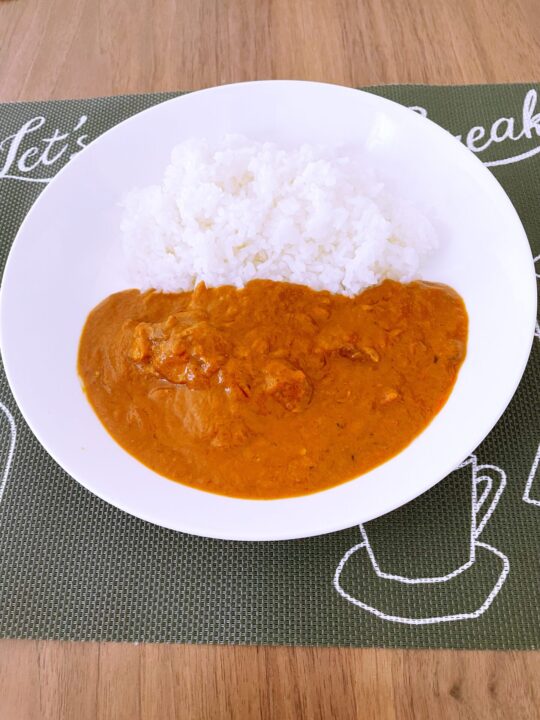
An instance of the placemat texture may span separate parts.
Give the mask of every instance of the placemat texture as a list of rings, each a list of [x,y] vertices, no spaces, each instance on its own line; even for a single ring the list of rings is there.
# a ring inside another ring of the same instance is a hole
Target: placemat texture
[[[512,403],[494,431],[466,464],[428,493],[402,509],[364,526],[306,540],[255,544],[208,540],[161,529],[124,514],[91,495],[56,465],[26,427],[1,372],[0,381],[0,637],[217,643],[327,644],[362,646],[491,648],[540,648],[540,410],[537,390],[540,377],[540,330],[526,374]],[[369,89],[427,115],[460,138],[489,166],[508,192],[525,225],[535,256],[540,255],[540,110],[537,106],[538,85],[459,87],[391,86]],[[162,95],[0,105],[0,260],[2,267],[22,219],[47,182],[76,152],[114,124],[173,95]]]

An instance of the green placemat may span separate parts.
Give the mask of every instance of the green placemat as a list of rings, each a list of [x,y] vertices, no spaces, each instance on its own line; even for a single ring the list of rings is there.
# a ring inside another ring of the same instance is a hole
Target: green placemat
[[[540,412],[537,389],[540,372],[540,334],[519,391],[496,428],[468,462],[423,497],[384,518],[339,533],[298,541],[254,544],[207,540],[161,529],[124,514],[89,494],[55,464],[27,429],[1,373],[0,386],[0,635],[10,637],[106,640],[236,643],[331,644],[366,646],[495,648],[534,648],[540,646]],[[536,257],[540,252],[540,108],[536,108],[538,85],[443,87],[412,86],[374,88],[370,91],[416,108],[457,135],[491,168],[511,197],[525,225]],[[2,267],[21,220],[50,178],[83,146],[122,119],[171,96],[151,95],[75,101],[27,103],[0,105],[0,260]]]

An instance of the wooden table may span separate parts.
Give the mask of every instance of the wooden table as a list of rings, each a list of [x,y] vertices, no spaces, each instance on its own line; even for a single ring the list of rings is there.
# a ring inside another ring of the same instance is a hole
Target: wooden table
[[[382,83],[468,83],[540,80],[540,11],[537,0],[0,0],[0,101],[75,97],[196,88],[249,79],[288,78],[319,80],[355,86]],[[283,720],[345,718],[540,718],[540,653],[525,653],[181,646],[63,643],[40,641],[0,641],[0,719],[5,720],[94,720],[272,718]]]

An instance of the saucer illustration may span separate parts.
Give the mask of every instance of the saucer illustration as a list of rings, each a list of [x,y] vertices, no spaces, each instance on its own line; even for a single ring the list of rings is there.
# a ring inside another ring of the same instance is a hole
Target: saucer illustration
[[[450,488],[457,502],[467,503],[470,510],[456,507],[455,519],[448,521],[448,507],[440,503],[440,513],[447,515],[447,521],[435,516],[428,522],[424,513],[418,511],[419,500],[406,507],[396,522],[392,522],[393,513],[377,528],[377,521],[372,521],[368,526],[360,525],[361,542],[348,550],[338,565],[334,578],[334,588],[345,600],[383,620],[412,625],[423,625],[478,618],[487,610],[501,589],[509,573],[509,561],[506,555],[496,548],[478,539],[498,503],[506,484],[506,474],[494,465],[479,465],[473,454],[443,482],[455,484]],[[446,564],[444,573],[426,575],[431,546],[435,555],[442,548],[439,568]]]

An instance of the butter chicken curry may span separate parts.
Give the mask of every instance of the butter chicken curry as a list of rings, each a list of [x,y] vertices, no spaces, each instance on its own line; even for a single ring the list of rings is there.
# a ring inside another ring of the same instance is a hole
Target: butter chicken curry
[[[78,367],[89,400],[106,429],[123,448],[159,474],[199,489],[242,498],[267,499],[302,495],[334,486],[368,471],[400,452],[424,429],[447,401],[465,355],[469,322],[461,296],[446,286],[422,282],[403,284],[388,280],[351,298],[287,283],[257,280],[240,289],[228,286],[208,289],[202,283],[194,291],[176,294],[130,290],[111,295],[90,313],[81,338]]]

